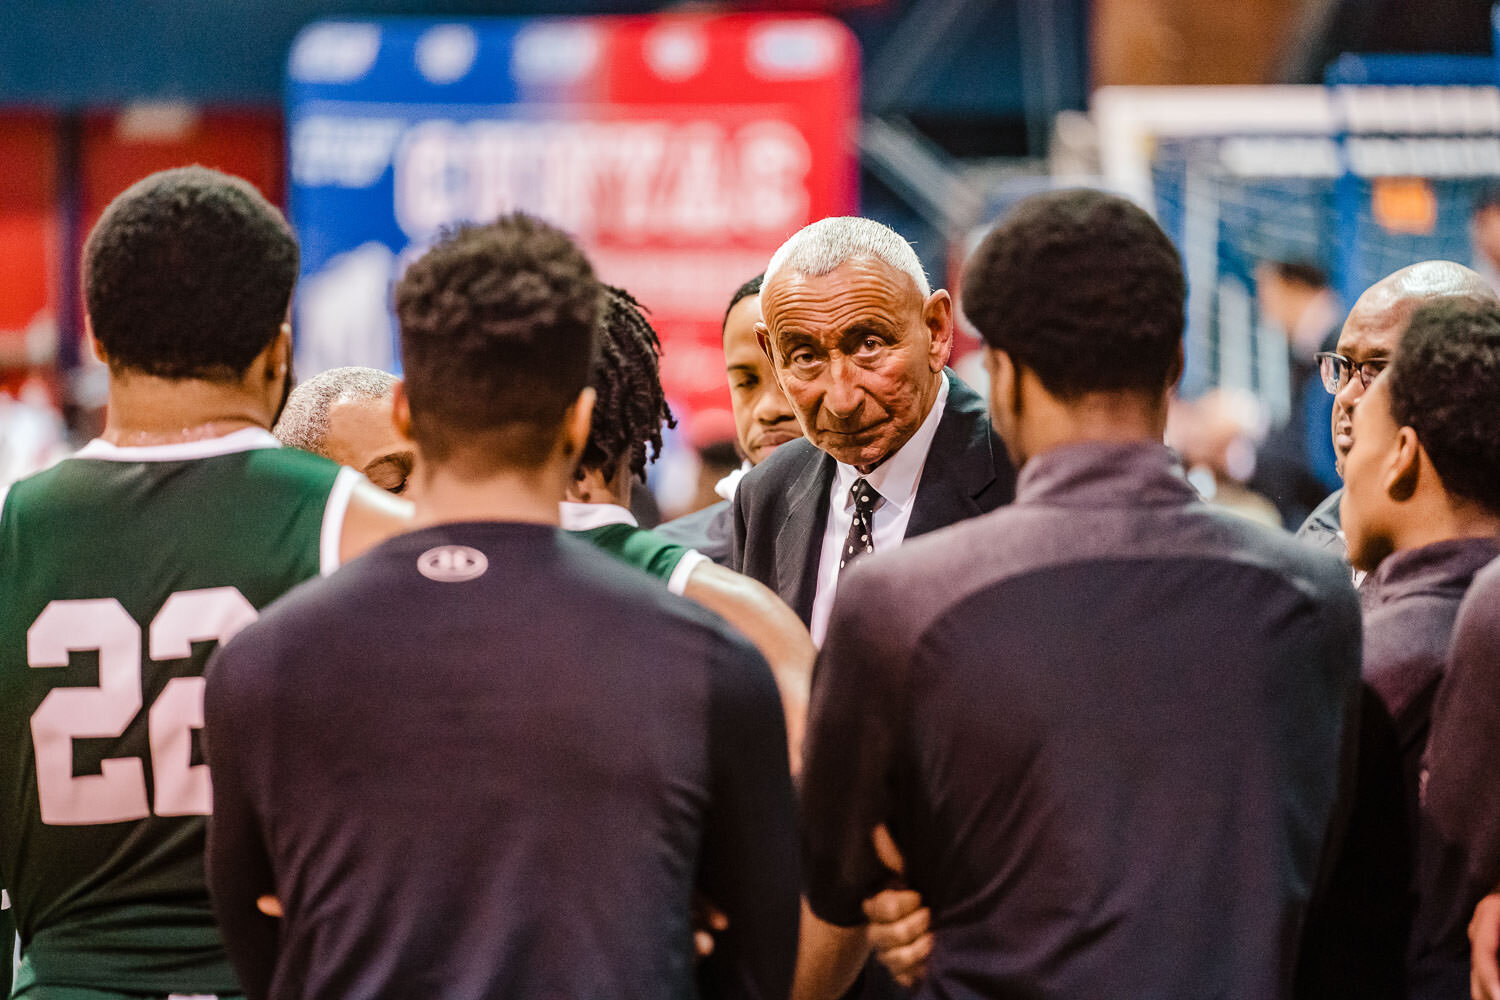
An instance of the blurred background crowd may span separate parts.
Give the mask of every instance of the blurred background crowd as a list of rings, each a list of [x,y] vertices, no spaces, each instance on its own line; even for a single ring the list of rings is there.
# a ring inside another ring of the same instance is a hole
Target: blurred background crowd
[[[1169,436],[1206,496],[1292,528],[1337,484],[1327,426],[1332,403],[1314,367],[1358,292],[1402,265],[1440,257],[1500,275],[1500,101],[1489,0],[844,0],[666,4],[628,0],[188,0],[170,5],[102,0],[9,0],[0,19],[0,480],[11,481],[92,438],[101,424],[105,376],[87,347],[75,264],[83,238],[111,197],[151,170],[197,161],[247,178],[287,209],[305,253],[294,319],[300,376],[347,364],[397,369],[389,301],[392,278],[449,223],[524,206],[579,236],[606,280],[633,290],[664,337],[663,378],[678,422],[638,504],[647,523],[714,503],[713,485],[738,464],[719,339],[724,302],[786,236],[822,215],[857,214],[884,221],[913,242],[936,286],[949,286],[979,234],[1021,196],[1079,182],[1124,192],[1154,213],[1183,252],[1190,284],[1187,366]],[[984,382],[972,336],[955,350],[955,366],[971,384]]]

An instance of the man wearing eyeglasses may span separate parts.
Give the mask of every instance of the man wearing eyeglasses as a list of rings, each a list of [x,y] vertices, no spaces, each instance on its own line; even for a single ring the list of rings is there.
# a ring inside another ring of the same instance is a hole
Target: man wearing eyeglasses
[[[1335,397],[1331,426],[1337,474],[1343,479],[1345,461],[1352,443],[1352,416],[1369,383],[1383,370],[1415,311],[1424,304],[1452,297],[1496,298],[1496,291],[1476,272],[1452,261],[1424,261],[1396,271],[1364,291],[1348,315],[1334,351],[1316,354],[1324,387]],[[1340,505],[1343,489],[1334,492],[1312,512],[1297,532],[1298,537],[1319,548],[1331,549],[1347,559],[1345,538],[1340,527]]]

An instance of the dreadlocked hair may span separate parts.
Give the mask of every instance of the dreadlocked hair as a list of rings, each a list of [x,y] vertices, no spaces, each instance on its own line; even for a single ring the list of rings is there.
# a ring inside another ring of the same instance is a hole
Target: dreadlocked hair
[[[663,424],[671,428],[677,426],[660,382],[659,361],[661,346],[658,335],[643,313],[644,307],[625,290],[606,285],[601,315],[600,348],[589,381],[597,393],[589,436],[580,465],[599,470],[606,480],[612,480],[623,463],[634,477],[644,481],[646,465],[661,454]]]

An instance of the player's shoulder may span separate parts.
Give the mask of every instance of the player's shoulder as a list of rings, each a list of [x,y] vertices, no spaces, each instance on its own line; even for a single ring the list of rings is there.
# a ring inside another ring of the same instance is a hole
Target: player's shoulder
[[[1473,581],[1465,596],[1465,604],[1488,607],[1490,618],[1500,619],[1500,557],[1489,563],[1475,574]]]
[[[690,630],[707,629],[717,634],[733,635],[717,617],[693,601],[670,592],[663,584],[662,575],[645,567],[640,560],[651,555],[672,554],[674,564],[689,550],[646,529],[630,528],[621,544],[632,551],[627,556],[601,548],[581,533],[559,532],[559,552],[563,557],[561,568],[569,577],[569,585],[578,591],[582,600],[645,620],[652,619]]]
[[[1190,514],[1213,526],[1217,536],[1221,540],[1226,558],[1260,566],[1281,574],[1309,595],[1318,599],[1357,603],[1348,566],[1335,553],[1309,541],[1300,539],[1283,529],[1207,503],[1201,503]]]

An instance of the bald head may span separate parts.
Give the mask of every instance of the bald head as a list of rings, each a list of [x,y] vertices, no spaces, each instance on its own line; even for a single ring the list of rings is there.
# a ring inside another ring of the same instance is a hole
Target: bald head
[[[1357,300],[1342,329],[1336,351],[1356,365],[1371,363],[1381,366],[1389,360],[1416,310],[1426,304],[1458,298],[1497,302],[1497,292],[1481,275],[1469,268],[1451,261],[1431,260],[1411,265],[1395,272],[1372,285]],[[1342,477],[1344,460],[1351,444],[1353,413],[1365,387],[1359,378],[1349,378],[1336,393],[1332,419],[1332,428],[1338,471]]]
[[[1399,315],[1403,329],[1413,312],[1423,304],[1449,298],[1461,297],[1497,301],[1497,293],[1481,275],[1469,268],[1451,261],[1429,260],[1405,267],[1378,281],[1362,294],[1351,311],[1351,318],[1358,314],[1392,317]]]

